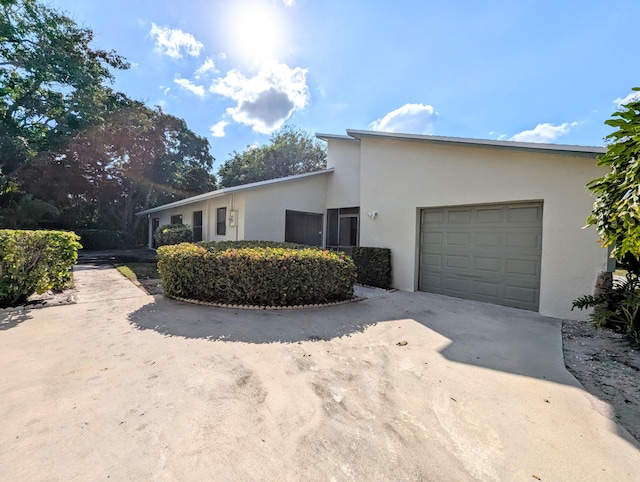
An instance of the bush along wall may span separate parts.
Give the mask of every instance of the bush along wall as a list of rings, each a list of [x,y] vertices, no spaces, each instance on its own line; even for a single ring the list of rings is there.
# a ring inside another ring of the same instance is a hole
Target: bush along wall
[[[16,306],[26,303],[29,297],[35,293],[43,293],[50,289],[62,289],[72,281],[72,268],[77,259],[77,252],[82,247],[78,241],[80,237],[71,232],[54,231],[0,230],[0,307]]]
[[[387,289],[391,288],[391,250],[387,248],[367,247],[354,247],[352,253],[353,260],[355,264],[357,273],[358,283],[365,285]]]
[[[154,238],[158,247],[166,245],[172,245],[193,241],[193,232],[189,225],[181,224],[169,224],[167,225],[162,225],[157,228],[154,233]]]
[[[160,247],[157,252],[159,270],[165,295],[170,296],[224,304],[264,306],[292,306],[333,302],[352,299],[355,279],[355,266],[352,259],[342,253],[329,252],[314,248],[295,249],[276,247],[248,247],[236,249],[208,249],[204,246],[188,243]]]

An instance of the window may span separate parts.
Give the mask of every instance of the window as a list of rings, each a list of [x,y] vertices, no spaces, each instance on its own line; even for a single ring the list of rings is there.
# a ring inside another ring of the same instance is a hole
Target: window
[[[216,234],[222,236],[226,235],[226,219],[227,207],[217,208],[216,225]]]
[[[157,244],[154,235],[156,230],[160,225],[160,218],[152,218],[151,229],[152,242],[152,246],[154,249],[157,248]]]
[[[203,240],[203,229],[202,222],[203,218],[202,211],[194,211],[193,214],[192,226],[193,234],[193,241],[198,242]]]
[[[285,242],[290,242],[315,246],[322,246],[323,217],[322,214],[311,213],[286,210],[285,217]]]
[[[171,218],[171,224],[182,224],[182,215],[180,214],[176,215],[172,215]]]

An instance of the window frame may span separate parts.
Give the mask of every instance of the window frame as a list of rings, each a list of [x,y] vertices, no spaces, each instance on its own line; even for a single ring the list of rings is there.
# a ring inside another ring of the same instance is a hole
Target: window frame
[[[216,236],[226,236],[227,212],[227,206],[223,207],[218,207],[216,210]]]

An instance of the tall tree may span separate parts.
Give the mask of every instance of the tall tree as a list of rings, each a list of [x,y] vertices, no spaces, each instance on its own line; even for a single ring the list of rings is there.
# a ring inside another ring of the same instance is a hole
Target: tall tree
[[[639,95],[633,98],[619,109],[606,124],[617,129],[606,138],[609,142],[606,153],[598,157],[598,165],[610,167],[610,171],[602,177],[591,181],[587,186],[596,196],[592,212],[587,221],[587,225],[595,225],[604,246],[613,246],[613,255],[620,261],[626,263],[631,270],[640,275],[640,88],[636,87],[632,89]]]
[[[109,68],[124,69],[129,67],[123,58],[113,52],[93,49],[89,45],[93,38],[93,31],[79,27],[72,19],[34,0],[1,0],[0,5],[0,174],[4,176],[10,175],[41,152],[56,149],[60,144],[80,130],[101,121],[105,114],[109,91],[104,88],[105,84],[113,79]]]
[[[222,165],[219,170],[220,184],[225,187],[235,186],[259,181],[272,179],[321,170],[326,167],[326,151],[323,145],[311,134],[299,128],[291,126],[285,126],[277,131],[271,136],[269,144],[258,147],[249,147],[242,153],[234,152],[231,158]]]
[[[98,226],[119,228],[131,233],[137,229],[140,219],[134,216],[136,211],[148,208],[156,204],[168,202],[215,189],[215,177],[210,172],[214,158],[210,155],[208,141],[189,130],[183,120],[164,113],[160,108],[150,109],[142,103],[120,95],[118,104],[103,122],[78,134],[57,153],[41,156],[27,168],[22,170],[20,180],[29,192],[58,206],[67,214],[67,223],[80,225],[66,227]],[[47,187],[37,180],[44,177],[48,178]]]

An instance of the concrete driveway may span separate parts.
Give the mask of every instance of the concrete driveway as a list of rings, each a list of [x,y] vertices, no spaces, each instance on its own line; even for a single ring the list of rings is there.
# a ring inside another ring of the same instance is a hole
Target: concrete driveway
[[[561,322],[528,312],[423,293],[378,293],[367,300],[340,306],[293,311],[247,311],[191,305],[145,294],[110,267],[77,267],[78,304],[37,310],[6,312],[0,316],[0,480],[284,480],[372,480],[639,481],[640,447],[627,432],[594,409],[595,401],[564,368],[561,341]]]

